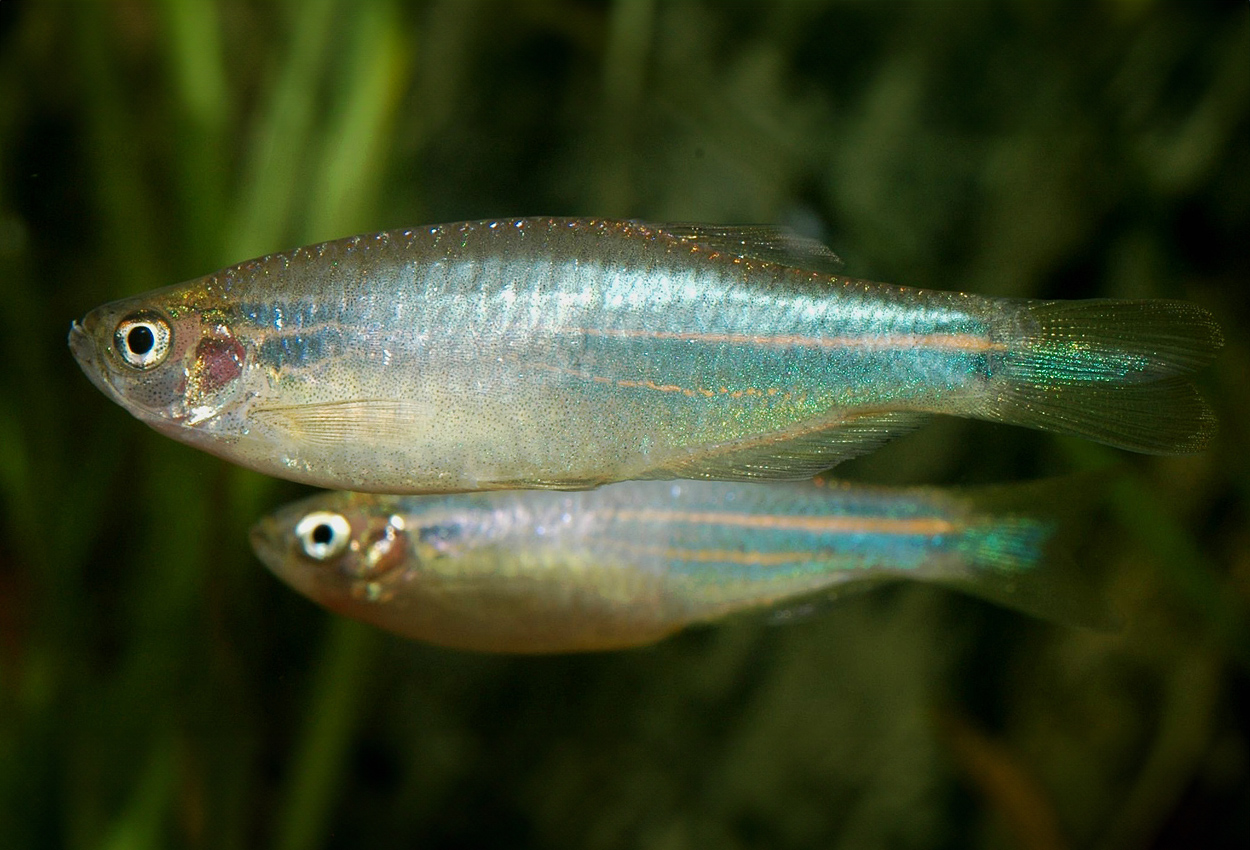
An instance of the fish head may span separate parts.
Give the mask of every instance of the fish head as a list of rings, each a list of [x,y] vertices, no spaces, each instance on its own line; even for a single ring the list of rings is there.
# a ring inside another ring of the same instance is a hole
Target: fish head
[[[237,323],[229,307],[210,299],[203,285],[186,284],[106,304],[88,313],[81,322],[72,323],[68,345],[85,374],[98,388],[141,421],[182,441],[196,443],[227,437],[238,428],[237,417],[230,416],[244,397],[243,385],[249,359],[248,348],[232,329]]]
[[[280,578],[305,595],[336,612],[363,619],[372,619],[363,612],[376,604],[390,601],[402,583],[413,580],[422,562],[417,540],[410,534],[404,515],[386,509],[390,498],[348,493],[329,493],[283,507],[258,522],[249,533],[252,546],[259,559]]]

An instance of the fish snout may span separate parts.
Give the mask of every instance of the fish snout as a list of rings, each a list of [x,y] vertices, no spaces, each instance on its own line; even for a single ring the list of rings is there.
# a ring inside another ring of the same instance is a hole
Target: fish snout
[[[277,572],[284,560],[283,556],[282,537],[276,524],[272,518],[266,517],[254,524],[249,531],[249,540],[252,548],[257,557],[270,569]]]
[[[94,314],[89,314],[81,323],[73,321],[68,338],[68,344],[72,354],[87,379],[107,396],[115,399],[129,410],[130,408],[119,395],[111,382],[106,358],[93,332],[100,324],[92,320]]]
[[[68,338],[68,345],[74,357],[84,369],[95,364],[96,358],[96,344],[85,328],[76,321],[73,321],[71,327]]]

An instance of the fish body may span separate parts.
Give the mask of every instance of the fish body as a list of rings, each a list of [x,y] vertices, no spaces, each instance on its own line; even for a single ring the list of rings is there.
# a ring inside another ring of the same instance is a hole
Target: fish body
[[[245,262],[199,279],[103,306],[71,329],[70,346],[90,379],[124,408],[164,433],[261,472],[325,487],[397,493],[515,488],[581,488],[624,479],[671,478],[804,479],[916,425],[925,414],[941,413],[1010,422],[1084,436],[1135,450],[1165,453],[1195,451],[1210,437],[1214,418],[1183,376],[1211,359],[1220,343],[1219,330],[1205,310],[1178,302],[1039,302],[910,289],[837,276],[826,248],[771,229],[649,225],[635,222],[533,218],[443,225],[348,238]]]
[[[1057,528],[1055,521],[1008,510],[987,511],[975,497],[927,489],[892,489],[821,483],[649,482],[622,482],[586,492],[516,491],[416,496],[325,493],[281,509],[254,526],[251,538],[256,553],[277,575],[311,599],[335,611],[412,638],[455,648],[520,653],[589,651],[650,644],[692,623],[711,621],[739,611],[775,606],[858,583],[906,577],[948,584],[1030,612],[1078,622],[1085,616],[1063,613],[1068,593],[1052,582],[1057,573],[1042,565]]]

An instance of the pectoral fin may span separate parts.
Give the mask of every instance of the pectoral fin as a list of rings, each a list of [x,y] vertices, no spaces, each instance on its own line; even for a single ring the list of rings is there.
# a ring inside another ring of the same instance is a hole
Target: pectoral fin
[[[373,446],[394,447],[408,445],[417,438],[430,416],[423,406],[401,401],[378,399],[353,400],[292,405],[256,407],[250,413],[258,425],[282,432],[294,442],[321,446],[342,444],[348,442],[363,442]]]

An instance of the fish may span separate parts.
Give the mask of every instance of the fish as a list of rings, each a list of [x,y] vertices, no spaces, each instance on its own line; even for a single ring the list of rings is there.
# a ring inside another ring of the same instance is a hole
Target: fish
[[[326,488],[400,494],[505,489],[584,489],[615,481],[652,479],[795,480],[810,478],[914,428],[933,413],[1023,425],[1146,453],[1181,454],[1201,450],[1215,431],[1215,417],[1188,377],[1214,358],[1223,341],[1218,323],[1198,305],[1173,300],[1023,300],[908,288],[842,277],[835,254],[820,243],[769,226],[665,225],[593,219],[521,218],[440,225],[351,237],[262,257],[184,283],[106,304],[72,325],[68,344],[90,381],[122,407],[163,434],[265,474]]]
[[[1106,628],[1114,621],[1097,595],[1072,579],[1081,572],[1061,551],[1060,518],[1020,506],[1035,500],[1036,484],[954,493],[936,488],[892,488],[822,482],[729,482],[693,481],[626,481],[583,491],[523,490],[401,496],[328,491],[278,509],[255,524],[249,535],[257,558],[292,588],[330,610],[412,639],[457,649],[496,653],[568,653],[619,649],[655,643],[689,626],[756,610],[791,611],[847,590],[899,579],[927,581],[962,590],[1027,613],[1072,625]]]

